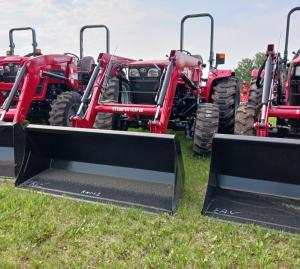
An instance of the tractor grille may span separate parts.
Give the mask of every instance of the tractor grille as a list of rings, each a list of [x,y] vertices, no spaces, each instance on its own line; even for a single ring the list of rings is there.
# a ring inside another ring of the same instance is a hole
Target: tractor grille
[[[150,69],[154,69],[156,68],[152,66],[149,66],[145,67],[138,67],[130,68],[137,70],[139,75],[137,76],[139,77],[131,77],[129,76],[130,91],[132,92],[132,98],[133,103],[138,104],[155,104],[155,97],[157,93],[158,90],[161,71],[160,69],[156,69],[158,70],[158,76],[156,77],[152,77],[148,75],[150,73],[148,73]]]

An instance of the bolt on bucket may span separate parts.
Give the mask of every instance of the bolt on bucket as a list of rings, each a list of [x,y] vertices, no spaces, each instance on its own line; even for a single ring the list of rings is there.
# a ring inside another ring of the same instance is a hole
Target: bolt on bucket
[[[20,168],[21,163],[24,152],[24,133],[23,129],[19,124],[3,122],[0,122],[0,178],[14,178],[17,174]]]
[[[26,188],[57,195],[62,195],[84,200],[95,202],[113,203],[126,206],[141,207],[150,211],[159,211],[174,212],[183,187],[183,181],[184,173],[180,147],[178,141],[174,135],[149,134],[150,133],[112,131],[91,129],[30,125],[25,128],[26,145],[25,154],[20,172],[17,178],[16,185],[22,188]]]
[[[216,134],[213,139],[212,155],[209,178],[206,195],[203,208],[201,214],[234,222],[247,223],[253,223],[275,229],[296,233],[300,232],[300,140],[275,138]]]

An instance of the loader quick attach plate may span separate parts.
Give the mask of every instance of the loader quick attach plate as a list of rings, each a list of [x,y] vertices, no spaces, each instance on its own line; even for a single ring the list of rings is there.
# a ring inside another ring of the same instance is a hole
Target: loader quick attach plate
[[[238,136],[216,134],[213,140],[213,147],[209,179],[204,205],[201,214],[209,216],[236,222],[245,223],[255,223],[264,226],[280,230],[296,233],[300,232],[300,140],[262,137]]]
[[[43,192],[96,202],[113,203],[128,206],[141,207],[150,211],[158,211],[174,212],[183,187],[184,172],[179,143],[174,135],[165,135],[130,132],[110,131],[90,129],[30,125],[25,128],[26,144],[26,152],[20,173],[15,184],[22,188],[28,188]]]
[[[0,125],[0,178],[14,178],[16,174],[20,167],[24,151],[24,132],[22,128],[19,124],[1,122]],[[15,153],[15,149],[17,152],[19,153]]]

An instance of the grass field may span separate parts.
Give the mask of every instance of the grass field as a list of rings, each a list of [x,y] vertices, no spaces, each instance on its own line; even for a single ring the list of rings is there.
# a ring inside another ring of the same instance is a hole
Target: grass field
[[[185,191],[176,214],[172,216],[167,214],[154,215],[145,213],[140,210],[118,208],[113,206],[82,203],[62,198],[57,198],[15,189],[12,181],[0,182],[0,268],[137,268],[300,268],[300,237],[260,228],[252,225],[244,226],[226,223],[200,216],[200,212],[207,182],[209,159],[191,157],[191,143],[181,138],[186,172]]]

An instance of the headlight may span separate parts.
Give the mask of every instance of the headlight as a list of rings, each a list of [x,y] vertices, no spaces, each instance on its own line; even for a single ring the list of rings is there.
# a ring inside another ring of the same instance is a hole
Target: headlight
[[[160,74],[159,69],[155,68],[150,68],[148,71],[147,76],[150,77],[159,77],[159,72]]]
[[[129,70],[129,77],[140,77],[140,74],[138,70],[139,69],[133,68]]]

